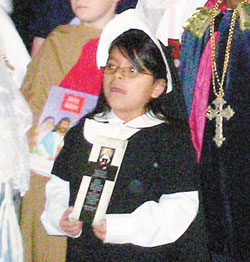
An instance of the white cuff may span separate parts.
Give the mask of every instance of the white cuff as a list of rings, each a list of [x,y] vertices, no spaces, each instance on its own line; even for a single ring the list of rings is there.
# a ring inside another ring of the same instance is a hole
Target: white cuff
[[[41,222],[43,225],[48,235],[66,235],[66,233],[62,231],[59,225],[60,220],[53,219],[53,223],[52,220],[48,218],[50,217],[47,211],[48,210],[44,210],[41,216]],[[57,212],[58,218],[61,218],[66,209],[58,210],[57,208]]]
[[[123,244],[128,243],[128,239],[131,239],[135,234],[135,230],[136,230],[134,226],[135,224],[131,215],[129,214],[109,214],[105,216],[106,220],[107,228],[106,237],[104,243],[118,243]]]
[[[41,221],[47,233],[47,234],[52,235],[66,235],[65,234],[61,229],[59,225],[61,219],[64,212],[68,209],[69,205],[69,182],[63,180],[56,176],[52,175],[51,179],[47,182],[46,187],[46,199],[45,208],[41,216]]]

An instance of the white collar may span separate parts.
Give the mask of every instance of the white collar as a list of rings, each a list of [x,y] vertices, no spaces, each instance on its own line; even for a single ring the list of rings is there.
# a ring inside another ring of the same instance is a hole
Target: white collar
[[[104,114],[104,116],[102,113],[94,115],[94,120],[98,121],[99,122],[123,124],[125,126],[132,128],[145,128],[150,127],[163,123],[164,121],[157,118],[152,112],[148,112],[138,117],[133,119],[130,121],[126,123],[122,120],[115,114],[113,110],[111,110]]]
[[[126,123],[115,115],[115,114],[112,110],[107,113],[103,115],[104,114],[98,114],[94,116],[94,119],[86,119],[84,127],[83,135],[87,141],[93,144],[95,140],[96,136],[102,136],[111,138],[115,138],[125,140],[141,130],[141,129],[158,125],[165,122],[162,120],[160,120],[150,113],[146,113]]]

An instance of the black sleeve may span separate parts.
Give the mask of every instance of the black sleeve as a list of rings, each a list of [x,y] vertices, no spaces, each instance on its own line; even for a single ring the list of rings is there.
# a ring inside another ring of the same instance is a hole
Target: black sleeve
[[[162,183],[161,186],[162,191],[170,193],[180,192],[195,191],[199,189],[199,180],[196,173],[197,166],[195,158],[196,154],[191,141],[189,129],[185,125],[181,126],[168,125],[164,132],[168,135],[162,136],[161,144],[157,142],[158,148],[155,148],[157,157],[159,160],[159,174],[161,174]]]
[[[77,175],[82,172],[84,165],[88,160],[88,151],[90,150],[91,144],[87,143],[87,142],[83,137],[83,127],[84,123],[80,123],[74,127],[69,130],[65,136],[64,141],[64,145],[61,151],[56,159],[52,170],[52,174],[56,175],[61,178],[67,181],[74,182],[73,180],[76,179]]]
[[[83,132],[84,120],[74,127],[69,130],[66,135],[64,141],[64,145],[55,162],[51,173],[57,176],[66,181],[70,182],[70,205],[74,204],[85,169],[86,171],[86,166],[88,162],[89,155],[92,145],[85,140],[83,136]]]

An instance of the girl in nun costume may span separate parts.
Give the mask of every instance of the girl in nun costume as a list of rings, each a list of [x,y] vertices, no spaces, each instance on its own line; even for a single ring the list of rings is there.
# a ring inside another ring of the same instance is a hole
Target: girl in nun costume
[[[195,170],[195,154],[190,141],[190,137],[183,110],[176,107],[180,101],[175,101],[180,97],[178,89],[174,89],[175,79],[171,73],[162,47],[158,40],[154,37],[136,10],[128,10],[118,16],[110,22],[104,30],[100,40],[97,55],[97,64],[103,68],[103,89],[95,111],[83,119],[66,134],[64,146],[56,161],[52,171],[53,177],[46,185],[46,206],[41,218],[43,224],[48,234],[68,235],[67,261],[172,261],[207,261],[203,230],[201,211],[199,203],[198,182],[194,174]],[[97,135],[128,140],[128,143],[106,214],[97,224],[92,225],[79,220],[73,222],[70,217],[82,177],[87,168],[89,153]]]

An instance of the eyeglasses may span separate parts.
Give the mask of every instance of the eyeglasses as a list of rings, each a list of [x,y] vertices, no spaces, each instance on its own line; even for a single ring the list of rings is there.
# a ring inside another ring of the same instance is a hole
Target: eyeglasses
[[[118,69],[120,69],[122,74],[126,77],[130,78],[134,78],[138,76],[138,74],[142,74],[151,75],[153,74],[146,72],[140,72],[134,67],[121,67],[111,64],[107,64],[106,66],[102,67],[104,74],[114,74],[116,73]]]

